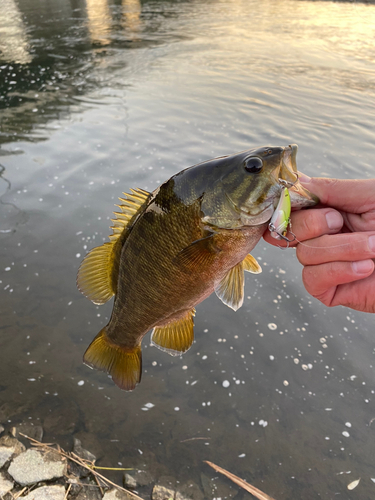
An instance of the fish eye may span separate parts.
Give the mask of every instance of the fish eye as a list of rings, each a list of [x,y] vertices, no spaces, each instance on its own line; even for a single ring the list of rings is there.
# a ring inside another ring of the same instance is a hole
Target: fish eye
[[[262,170],[263,166],[263,161],[258,157],[251,157],[245,161],[245,165],[244,166],[246,171],[250,173],[258,173]]]

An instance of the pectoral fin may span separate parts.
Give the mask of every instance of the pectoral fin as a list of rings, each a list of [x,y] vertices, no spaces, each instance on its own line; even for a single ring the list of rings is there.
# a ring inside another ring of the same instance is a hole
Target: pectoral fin
[[[181,251],[176,257],[175,262],[183,267],[194,269],[205,268],[210,265],[221,251],[215,243],[215,232],[206,237],[195,241]]]
[[[261,267],[253,256],[248,254],[243,261],[239,263],[231,269],[228,272],[215,288],[215,292],[222,302],[236,311],[238,309],[242,306],[244,298],[244,270],[256,274],[261,273],[262,271]]]
[[[194,338],[194,333],[193,329],[194,325],[193,318],[195,315],[195,308],[187,313],[184,317],[170,323],[162,327],[155,327],[151,336],[151,344],[168,353],[173,356],[177,356],[187,351],[192,345]]]
[[[236,311],[238,309],[242,306],[244,298],[244,267],[242,261],[235,266],[231,269],[228,272],[215,288],[215,292],[222,302]]]
[[[242,262],[244,270],[245,271],[255,274],[258,274],[262,272],[262,268],[261,267],[257,261],[252,255],[248,254]]]

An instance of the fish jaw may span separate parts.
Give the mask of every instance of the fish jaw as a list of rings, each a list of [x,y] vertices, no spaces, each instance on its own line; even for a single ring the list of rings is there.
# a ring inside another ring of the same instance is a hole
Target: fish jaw
[[[316,195],[312,193],[302,186],[302,185],[298,180],[293,186],[289,188],[290,197],[291,201],[291,205],[292,209],[297,209],[314,206],[319,203],[319,199]]]
[[[318,197],[303,187],[298,178],[298,173],[297,169],[296,158],[298,147],[296,144],[292,144],[285,148],[283,154],[281,168],[280,166],[279,178],[285,181],[289,184],[291,184],[288,188],[289,190],[292,209],[297,209],[314,206],[320,201]]]

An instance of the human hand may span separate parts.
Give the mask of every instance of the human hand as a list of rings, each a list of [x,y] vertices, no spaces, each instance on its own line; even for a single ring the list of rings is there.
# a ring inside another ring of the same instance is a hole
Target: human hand
[[[289,245],[296,247],[298,259],[303,266],[302,277],[305,288],[313,296],[329,307],[341,305],[364,312],[375,312],[375,199],[375,179],[365,180],[344,180],[320,178],[309,178],[301,173],[300,181],[310,191],[320,198],[322,207],[293,212],[291,217],[292,231],[297,239]],[[283,240],[275,240],[267,230],[263,236],[267,242],[274,245],[287,246]]]

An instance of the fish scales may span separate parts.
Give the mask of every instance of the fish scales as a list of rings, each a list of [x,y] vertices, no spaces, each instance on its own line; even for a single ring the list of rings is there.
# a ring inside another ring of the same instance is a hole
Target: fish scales
[[[295,161],[297,145],[285,147],[266,147],[208,161],[181,171],[151,193],[139,189],[126,196],[114,221],[112,241],[90,251],[81,265],[77,280],[79,290],[96,303],[103,303],[115,294],[113,310],[109,323],[97,335],[86,351],[84,360],[87,365],[109,372],[119,388],[132,391],[140,381],[142,365],[141,342],[148,331],[152,330],[151,342],[174,356],[188,350],[193,343],[195,306],[214,292],[227,305],[235,310],[242,306],[244,291],[244,271],[261,272],[260,266],[249,253],[261,238],[276,207],[282,191],[281,180],[289,182],[294,179],[290,192],[292,206],[311,206],[318,200],[298,183]]]

